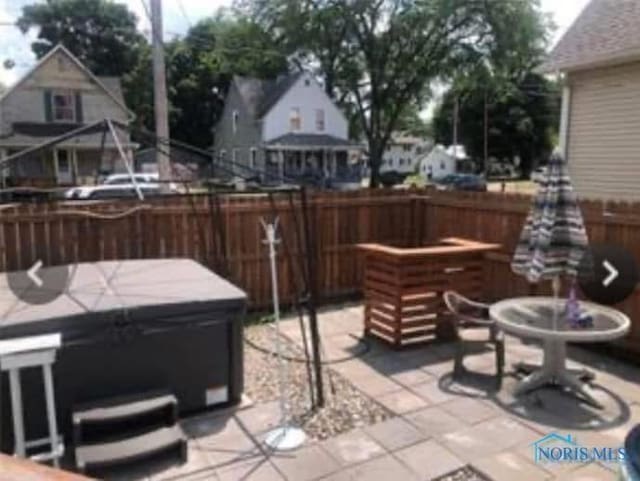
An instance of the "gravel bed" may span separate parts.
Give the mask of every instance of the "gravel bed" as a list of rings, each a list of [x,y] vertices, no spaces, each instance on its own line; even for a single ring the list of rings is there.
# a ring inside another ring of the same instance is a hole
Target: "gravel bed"
[[[300,362],[284,361],[287,378],[287,401],[294,423],[302,427],[310,438],[321,440],[329,438],[357,427],[379,422],[394,416],[391,412],[362,393],[338,373],[325,366],[323,370],[325,393],[325,407],[316,411],[310,410],[309,388],[306,365]],[[269,325],[246,326],[245,335],[244,367],[245,371],[245,394],[255,403],[274,401],[279,398],[279,373],[277,357],[253,348],[252,344],[271,349],[275,346],[275,330]],[[282,351],[286,356],[303,358],[304,354],[301,348],[285,337],[280,335]]]

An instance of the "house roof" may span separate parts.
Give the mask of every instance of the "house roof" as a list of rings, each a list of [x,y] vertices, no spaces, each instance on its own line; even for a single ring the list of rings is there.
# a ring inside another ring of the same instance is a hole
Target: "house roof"
[[[58,44],[45,55],[24,75],[0,96],[0,103],[12,92],[36,71],[42,65],[56,54],[60,52],[65,55],[75,64],[99,87],[115,102],[132,117],[135,116],[133,112],[127,108],[123,98],[120,79],[116,77],[98,77],[91,72],[83,63],[61,44]]]
[[[361,147],[360,144],[351,141],[326,134],[289,133],[265,142],[265,146],[270,147],[301,148],[317,147],[318,148]]]
[[[591,0],[571,26],[556,45],[542,66],[542,71],[565,71],[625,62],[640,58],[640,0]]]
[[[233,80],[250,114],[256,118],[260,118],[264,116],[296,82],[304,72],[299,72],[274,79],[261,79],[250,77],[235,76]]]

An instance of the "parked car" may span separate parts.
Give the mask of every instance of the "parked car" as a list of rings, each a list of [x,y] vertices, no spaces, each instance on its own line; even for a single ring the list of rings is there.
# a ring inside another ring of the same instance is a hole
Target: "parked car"
[[[131,183],[127,184],[116,184],[78,187],[70,189],[65,193],[65,198],[70,200],[74,199],[83,200],[113,199],[118,198],[137,198],[137,193],[136,186]],[[154,183],[141,183],[136,184],[144,196],[156,195],[160,195],[160,184]]]
[[[121,173],[117,174],[112,174],[106,177],[104,181],[100,183],[104,185],[129,184],[133,183],[132,182],[131,175],[127,173]],[[133,176],[137,184],[138,183],[157,183],[159,180],[159,173],[134,173]]]
[[[89,199],[102,198],[133,197],[137,196],[135,186],[132,181],[132,175],[125,173],[111,174],[99,185],[73,187],[65,191],[64,197],[67,199]],[[149,194],[156,194],[160,192],[159,185],[159,175],[156,173],[134,173],[133,177],[136,183],[142,190],[144,195]],[[170,192],[177,192],[177,187],[174,183],[170,183]]]
[[[487,191],[486,180],[481,176],[470,174],[462,174],[458,173],[456,174],[451,174],[435,180],[436,188],[438,190],[453,190],[476,191]]]

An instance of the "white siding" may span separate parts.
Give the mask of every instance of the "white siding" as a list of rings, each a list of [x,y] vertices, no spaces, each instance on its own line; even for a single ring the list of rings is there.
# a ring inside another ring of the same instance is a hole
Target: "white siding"
[[[301,117],[301,129],[296,133],[317,134],[325,134],[348,140],[348,127],[346,119],[342,113],[329,98],[317,82],[309,74],[303,74],[296,82],[271,109],[265,116],[263,120],[263,140],[268,141],[290,132],[289,124],[291,108],[299,108]],[[323,109],[325,113],[325,131],[317,131],[316,126],[316,109]],[[309,81],[309,86],[305,85],[305,79]]]
[[[571,175],[577,194],[584,198],[596,198],[610,200],[640,200],[640,61],[622,66],[590,70],[570,74],[571,102],[568,139],[568,162]]]

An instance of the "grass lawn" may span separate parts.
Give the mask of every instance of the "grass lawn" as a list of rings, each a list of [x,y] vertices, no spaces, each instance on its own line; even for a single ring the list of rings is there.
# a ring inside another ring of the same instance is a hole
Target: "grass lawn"
[[[505,192],[510,193],[516,193],[534,195],[537,189],[537,183],[527,180],[520,180],[518,181],[509,181],[505,182]],[[502,192],[502,182],[490,181],[487,186],[488,191],[495,192]]]

